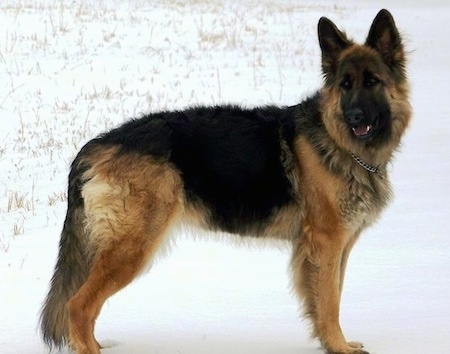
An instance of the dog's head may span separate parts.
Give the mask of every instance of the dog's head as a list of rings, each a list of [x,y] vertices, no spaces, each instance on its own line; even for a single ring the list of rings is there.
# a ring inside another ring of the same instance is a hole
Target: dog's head
[[[405,56],[402,41],[391,14],[386,10],[381,10],[375,18],[371,26],[368,36],[364,45],[355,44],[327,18],[321,18],[318,25],[319,40],[322,53],[322,68],[325,81],[325,90],[328,90],[328,105],[338,105],[332,108],[336,113],[333,118],[340,121],[333,123],[346,130],[347,138],[353,139],[360,144],[377,146],[391,140],[393,132],[393,120],[397,118],[396,98],[406,101],[407,91],[405,68]],[[401,128],[402,132],[407,124],[403,124]]]

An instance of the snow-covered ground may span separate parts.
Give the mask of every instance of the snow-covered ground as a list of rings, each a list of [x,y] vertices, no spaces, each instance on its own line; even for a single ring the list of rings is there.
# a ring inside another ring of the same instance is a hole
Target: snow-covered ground
[[[0,353],[46,353],[37,330],[38,311],[47,289],[57,254],[57,245],[66,207],[66,179],[69,164],[79,148],[98,133],[145,112],[185,107],[196,104],[239,103],[249,106],[269,103],[294,104],[321,86],[320,57],[315,27],[320,16],[326,15],[357,40],[363,40],[376,13],[382,6],[392,11],[410,52],[410,71],[414,120],[390,173],[397,196],[378,224],[363,235],[351,257],[342,305],[342,323],[348,339],[362,340],[372,354],[448,353],[450,344],[450,194],[448,187],[450,171],[450,110],[448,85],[450,81],[450,3],[446,1],[305,1],[274,0],[246,1],[138,1],[77,0],[68,2],[53,0],[1,0],[0,9]],[[232,244],[180,237],[169,258],[160,260],[150,272],[109,300],[96,324],[99,341],[110,346],[104,353],[275,353],[320,353],[318,343],[308,339],[308,324],[298,318],[297,302],[290,290],[287,249],[252,247],[235,248]]]

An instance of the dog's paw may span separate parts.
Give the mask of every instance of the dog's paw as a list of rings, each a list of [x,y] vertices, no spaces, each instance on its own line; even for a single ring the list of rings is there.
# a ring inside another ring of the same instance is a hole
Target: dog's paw
[[[361,348],[363,348],[363,344],[359,342],[348,342],[346,348],[339,349],[335,350],[331,350],[329,349],[325,352],[328,354],[368,354],[370,353]]]
[[[353,341],[349,342],[348,341],[348,345],[353,348],[359,349],[363,348],[363,344],[359,342]]]

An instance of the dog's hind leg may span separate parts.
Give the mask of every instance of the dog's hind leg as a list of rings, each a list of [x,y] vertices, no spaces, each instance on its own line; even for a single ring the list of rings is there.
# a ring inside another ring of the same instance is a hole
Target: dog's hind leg
[[[181,184],[178,174],[166,166],[146,164],[140,164],[139,170],[130,166],[120,174],[120,179],[111,168],[91,172],[92,177],[86,182],[82,192],[85,204],[91,251],[94,252],[92,264],[88,277],[77,293],[67,303],[69,315],[69,344],[79,354],[99,354],[100,348],[94,336],[94,324],[106,299],[129,284],[142,270],[155,253],[181,209]],[[115,160],[114,169],[118,166]]]
[[[90,273],[89,277],[74,297],[71,298],[67,304],[70,318],[70,346],[74,348],[78,354],[99,353],[99,346],[94,336],[94,324],[106,299],[124,287],[132,281],[145,265],[148,258],[153,254],[156,244],[151,244],[143,245],[145,242],[134,235],[129,235],[131,240],[114,242],[109,249],[105,249],[97,256]],[[160,236],[155,234],[153,242],[157,243]],[[145,235],[148,237],[152,235]]]

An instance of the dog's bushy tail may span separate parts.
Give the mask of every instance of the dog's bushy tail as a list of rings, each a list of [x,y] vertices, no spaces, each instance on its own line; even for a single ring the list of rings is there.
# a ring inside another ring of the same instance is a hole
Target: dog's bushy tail
[[[88,251],[87,238],[85,227],[85,217],[83,200],[81,195],[82,177],[85,170],[79,162],[77,157],[72,165],[71,171],[69,175],[68,198],[68,207],[66,217],[61,235],[59,246],[59,253],[53,276],[50,285],[50,289],[41,310],[40,321],[40,326],[44,342],[51,349],[59,349],[68,344],[69,328],[69,317],[66,305],[68,301],[79,289],[86,279],[90,269],[91,257]]]

